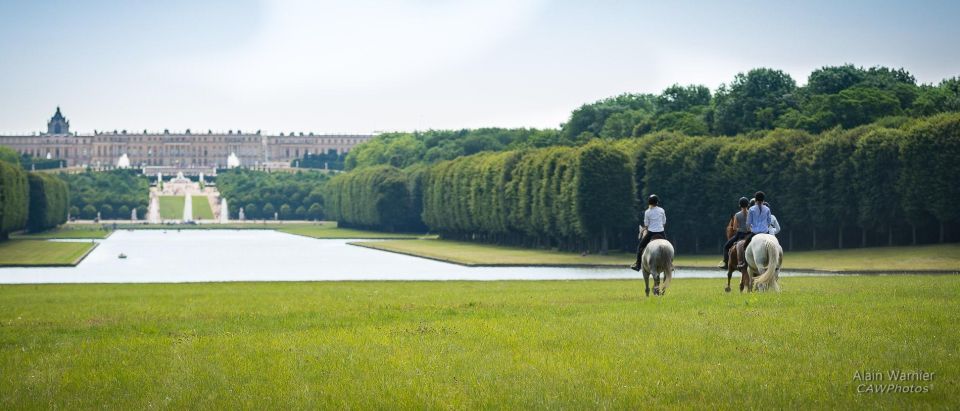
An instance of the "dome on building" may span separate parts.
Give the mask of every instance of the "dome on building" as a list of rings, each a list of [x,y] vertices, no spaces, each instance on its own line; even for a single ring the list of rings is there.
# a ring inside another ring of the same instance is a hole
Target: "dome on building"
[[[124,152],[119,158],[116,164],[117,168],[129,168],[130,166],[130,161],[128,155]]]
[[[238,157],[237,157],[235,153],[231,153],[227,160],[227,168],[235,168],[240,166],[240,161]]]

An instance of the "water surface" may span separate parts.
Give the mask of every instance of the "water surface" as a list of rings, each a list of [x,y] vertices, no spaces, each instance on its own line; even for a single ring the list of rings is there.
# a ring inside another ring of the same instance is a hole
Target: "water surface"
[[[322,240],[267,230],[145,230],[128,231],[120,230],[104,240],[76,267],[0,268],[0,283],[126,283],[151,282],[284,281],[389,280],[568,280],[591,279],[641,279],[642,275],[627,268],[537,267],[469,267],[349,245],[352,240],[333,239]],[[718,270],[689,270],[677,269],[674,278],[725,278],[725,272]],[[127,255],[126,259],[118,259],[120,253]]]

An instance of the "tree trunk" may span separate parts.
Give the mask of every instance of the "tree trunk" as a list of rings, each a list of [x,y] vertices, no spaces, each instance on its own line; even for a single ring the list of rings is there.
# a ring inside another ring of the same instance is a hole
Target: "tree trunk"
[[[843,227],[842,225],[838,227],[838,248],[841,249],[843,248]]]
[[[602,234],[600,254],[605,255],[608,253],[608,239],[607,230],[605,226],[602,230]]]

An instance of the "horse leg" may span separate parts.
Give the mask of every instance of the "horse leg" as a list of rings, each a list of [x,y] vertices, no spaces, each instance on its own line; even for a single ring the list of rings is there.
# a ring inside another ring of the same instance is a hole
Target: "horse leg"
[[[733,269],[732,271],[728,266],[727,277],[727,283],[725,288],[725,292],[729,293],[731,290],[730,282],[731,283]],[[742,284],[741,287],[742,289]]]
[[[649,281],[650,273],[645,269],[643,269],[643,275],[645,283],[645,292],[647,297],[649,297],[650,293],[650,288]]]
[[[660,274],[657,270],[653,272],[654,282],[654,287],[653,291],[655,296],[660,294]]]

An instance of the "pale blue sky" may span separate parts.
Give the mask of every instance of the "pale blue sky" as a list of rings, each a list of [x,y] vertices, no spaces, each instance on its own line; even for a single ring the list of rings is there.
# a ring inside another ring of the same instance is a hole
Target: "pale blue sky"
[[[819,1],[797,2],[747,1],[718,2],[493,0],[475,1],[419,0],[372,1],[242,0],[186,1],[0,1],[0,134],[38,131],[59,104],[75,130],[162,129],[354,132],[495,126],[557,127],[578,105],[623,92],[658,92],[672,83],[702,83],[714,89],[741,71],[763,66],[787,70],[801,85],[814,68],[845,63],[905,67],[924,83],[960,75],[960,25],[956,24],[960,4],[948,1]]]

